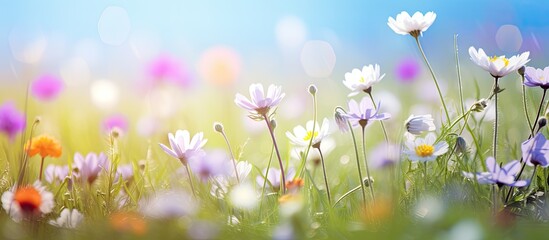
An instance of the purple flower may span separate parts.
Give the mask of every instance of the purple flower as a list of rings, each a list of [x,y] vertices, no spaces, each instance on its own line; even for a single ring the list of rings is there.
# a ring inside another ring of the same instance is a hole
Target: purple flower
[[[77,152],[74,156],[75,171],[74,172],[76,177],[91,184],[95,181],[101,172],[102,171],[107,171],[109,162],[107,157],[103,152],[98,155],[94,153],[88,153],[84,159],[84,156]]]
[[[396,67],[395,72],[396,76],[403,82],[410,82],[416,78],[419,75],[421,68],[419,64],[415,59],[409,58],[405,58],[400,61]]]
[[[69,173],[69,169],[67,165],[64,166],[48,165],[45,170],[45,178],[48,183],[52,183],[56,181],[63,182],[65,178],[66,177],[67,177]]]
[[[508,163],[505,166],[501,167],[499,165],[493,157],[488,157],[486,160],[486,166],[489,172],[482,172],[474,174],[467,172],[463,172],[464,176],[470,179],[477,179],[478,183],[483,184],[496,184],[500,186],[504,185],[516,187],[523,187],[529,184],[529,181],[525,180],[515,180],[515,175],[521,170],[521,165],[519,161],[515,160]]]
[[[49,101],[54,99],[60,92],[63,88],[63,84],[62,80],[52,75],[46,75],[43,75],[32,82],[30,87],[32,92],[33,96],[39,100],[44,101]]]
[[[186,70],[173,58],[167,55],[160,55],[151,62],[148,68],[148,74],[152,80],[152,84],[160,82],[170,82],[183,87],[190,85],[190,77]]]
[[[523,160],[530,166],[540,166],[543,168],[549,166],[549,142],[542,133],[538,133],[535,137],[523,142],[521,147]]]
[[[278,191],[280,187],[281,181],[281,172],[279,169],[271,167],[266,177],[267,177],[267,186],[271,186],[274,191]],[[262,175],[258,176],[257,175],[256,181],[258,185],[262,187],[264,182],[264,177],[267,173],[267,169],[265,168]],[[286,179],[293,179],[296,173],[295,170],[296,169],[289,167],[286,173]]]
[[[122,164],[124,165],[119,165],[116,172],[115,179],[117,182],[121,177],[122,181],[129,182],[132,180],[133,180],[134,173],[133,166],[132,164]]]
[[[262,84],[258,83],[256,84],[251,84],[249,88],[250,96],[251,96],[250,100],[238,93],[234,101],[238,106],[247,110],[251,112],[250,118],[258,120],[262,120],[264,116],[269,115],[270,110],[278,104],[284,98],[285,94],[281,92],[281,86],[269,85],[266,95]]]
[[[128,129],[128,121],[126,117],[124,115],[120,114],[116,114],[106,118],[103,122],[103,129],[108,132],[110,132],[114,129],[120,130],[122,132],[126,132]]]
[[[193,172],[193,173],[197,174],[200,179],[205,182],[211,177],[214,177],[222,175],[227,175],[230,171],[234,172],[229,156],[225,152],[221,150],[216,150],[209,152],[202,157],[198,157],[189,159],[189,164]]]
[[[0,132],[5,133],[8,137],[10,141],[13,141],[18,133],[22,132],[25,127],[26,121],[24,114],[18,112],[13,101],[6,101],[0,108]]]
[[[355,100],[351,99],[348,104],[349,106],[349,112],[342,115],[349,119],[353,126],[353,127],[360,126],[364,127],[372,120],[383,120],[387,119],[391,117],[391,115],[387,113],[378,113],[376,109],[367,97],[363,97],[359,105]],[[377,109],[380,109],[380,104],[378,104]]]
[[[544,89],[549,89],[549,67],[545,67],[542,71],[542,69],[538,69],[531,67],[526,67],[524,77],[525,75],[525,80],[523,84],[526,86],[531,87],[538,87],[538,86]]]
[[[190,158],[199,156],[204,154],[202,148],[208,140],[203,138],[203,134],[201,131],[193,136],[191,140],[190,133],[186,130],[177,130],[175,136],[170,132],[168,136],[171,148],[161,143],[159,144],[162,149],[168,154],[173,157],[179,159],[183,165],[187,165]]]

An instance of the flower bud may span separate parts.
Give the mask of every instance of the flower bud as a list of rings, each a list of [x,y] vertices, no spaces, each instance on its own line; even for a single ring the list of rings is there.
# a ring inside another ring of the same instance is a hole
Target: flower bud
[[[487,106],[487,100],[483,98],[474,103],[471,110],[475,112],[480,112],[484,111],[484,110]]]
[[[456,151],[457,153],[461,153],[463,154],[467,152],[467,145],[465,139],[461,137],[458,137],[456,140]]]
[[[520,76],[524,76],[525,72],[525,66],[521,66],[523,67],[520,67],[517,71]]]
[[[337,112],[336,110],[334,115],[336,123],[338,127],[341,132],[347,132],[348,130],[348,126],[347,121],[343,115],[338,111]]]
[[[309,84],[308,90],[310,94],[314,96],[315,95],[317,91],[317,87],[313,84],[311,84],[310,86]]]
[[[275,119],[271,119],[270,121],[271,129],[275,130],[274,129],[276,128],[277,124],[276,120]]]
[[[218,122],[215,122],[214,125],[214,130],[220,133],[222,133],[224,130],[224,128],[222,124]]]
[[[538,121],[538,130],[542,128],[547,125],[547,118],[543,117],[541,117]]]

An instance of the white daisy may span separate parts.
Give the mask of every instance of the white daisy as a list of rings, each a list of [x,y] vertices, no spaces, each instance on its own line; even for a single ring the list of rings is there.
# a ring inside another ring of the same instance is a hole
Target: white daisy
[[[441,141],[435,144],[436,138],[434,133],[429,133],[425,138],[421,138],[409,139],[406,143],[407,148],[404,153],[407,154],[409,159],[414,162],[417,161],[421,162],[425,162],[435,160],[438,156],[442,155],[448,151],[448,145],[445,141]]]
[[[318,125],[318,123],[315,123],[314,128],[314,133],[313,130],[313,121],[307,121],[305,128],[301,125],[297,126],[293,129],[293,134],[287,130],[286,135],[290,140],[293,144],[299,147],[307,147],[312,139],[312,146],[319,146],[323,138],[328,135],[329,126],[329,122],[327,118],[324,118],[321,126]]]
[[[77,209],[73,209],[71,210],[66,208],[65,207],[60,214],[59,218],[55,220],[50,220],[49,223],[54,226],[59,227],[75,229],[82,221],[84,217]]]
[[[414,13],[412,17],[406,12],[404,11],[396,16],[396,20],[389,16],[388,22],[388,26],[394,31],[398,34],[404,35],[409,34],[415,37],[419,36],[423,32],[427,30],[432,24],[436,18],[436,14],[433,12],[428,12],[424,15],[419,12]]]
[[[508,59],[504,56],[496,56],[490,57],[486,55],[482,48],[478,48],[478,52],[474,47],[470,47],[469,50],[470,57],[472,61],[483,69],[487,71],[494,77],[500,78],[505,76],[512,72],[516,71],[530,61],[529,56],[529,52],[525,52],[519,55],[515,55]]]
[[[360,70],[355,68],[350,72],[345,73],[345,79],[343,82],[344,85],[349,88],[352,92],[347,96],[353,96],[358,94],[361,92],[365,92],[370,91],[371,87],[376,83],[380,81],[384,78],[385,74],[380,75],[380,67],[377,63],[375,66],[371,65],[365,66]]]
[[[434,120],[430,114],[423,115],[419,115],[415,116],[413,114],[405,121],[405,125],[408,132],[417,135],[419,135],[426,131],[432,131],[436,130],[436,127],[434,123]]]
[[[5,210],[11,217],[14,221],[18,222],[24,219],[30,219],[38,217],[51,212],[54,206],[53,194],[51,192],[47,191],[45,187],[41,185],[40,181],[37,181],[32,185],[17,187],[13,187],[9,190],[3,193],[2,198],[1,196],[2,205]]]

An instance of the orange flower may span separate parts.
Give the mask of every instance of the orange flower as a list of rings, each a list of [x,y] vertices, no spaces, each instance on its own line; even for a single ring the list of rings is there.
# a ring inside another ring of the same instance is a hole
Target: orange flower
[[[110,224],[115,230],[123,232],[130,232],[136,235],[143,236],[147,231],[147,224],[145,220],[139,215],[135,213],[131,212],[118,212],[110,215]]]
[[[296,192],[300,190],[304,185],[304,180],[298,177],[294,179],[287,182],[286,185],[286,189],[290,192]]]
[[[33,187],[27,186],[29,187],[22,187],[16,190],[14,198],[15,202],[19,204],[22,211],[25,212],[35,214],[39,213],[41,211],[39,210],[42,200],[42,198],[39,192]]]
[[[53,157],[60,157],[62,153],[62,149],[60,144],[53,138],[45,135],[40,135],[42,136],[35,137],[25,145],[25,149],[27,149],[30,156],[32,157],[39,153],[42,158],[44,158],[48,156]],[[30,147],[28,146],[30,142]]]

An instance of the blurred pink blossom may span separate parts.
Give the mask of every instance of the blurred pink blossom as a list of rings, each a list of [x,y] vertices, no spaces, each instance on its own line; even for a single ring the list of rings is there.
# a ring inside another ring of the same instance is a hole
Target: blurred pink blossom
[[[410,58],[403,58],[397,65],[395,70],[395,74],[400,81],[403,82],[411,82],[416,79],[419,74],[420,74],[421,68],[421,67],[417,60]]]
[[[39,77],[32,82],[30,88],[32,95],[39,100],[44,101],[50,101],[57,97],[62,90],[64,86],[63,81],[59,78],[52,75],[46,74]]]
[[[108,132],[112,131],[115,128],[123,133],[127,131],[128,129],[128,121],[126,117],[124,115],[120,114],[116,114],[106,118],[103,122],[103,129]]]
[[[168,55],[164,54],[157,57],[151,61],[149,65],[147,70],[148,76],[151,85],[155,85],[162,82],[171,83],[183,87],[189,86],[191,82],[191,78],[189,73],[187,69],[182,64],[172,57]]]

